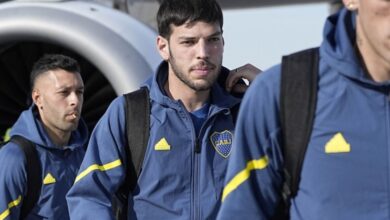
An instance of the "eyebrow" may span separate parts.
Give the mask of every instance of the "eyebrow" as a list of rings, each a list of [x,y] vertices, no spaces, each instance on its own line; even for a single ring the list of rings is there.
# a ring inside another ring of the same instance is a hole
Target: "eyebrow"
[[[73,87],[69,86],[61,86],[57,88],[55,89],[57,90],[70,89]],[[82,90],[80,89],[84,90],[85,88],[85,86],[79,86],[75,88],[78,90]]]
[[[181,40],[195,39],[198,37],[183,36],[182,36],[177,39]],[[220,31],[218,31],[206,37],[207,38],[214,37],[220,35],[222,35],[222,32]]]
[[[214,33],[215,34],[210,35],[210,37],[218,35],[222,35],[222,31],[218,31]]]

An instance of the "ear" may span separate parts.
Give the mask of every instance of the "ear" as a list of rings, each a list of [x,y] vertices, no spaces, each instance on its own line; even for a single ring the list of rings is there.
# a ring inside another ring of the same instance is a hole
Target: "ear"
[[[352,11],[356,10],[359,6],[359,0],[343,0],[343,3],[346,8],[351,11]]]
[[[157,48],[160,55],[165,61],[169,60],[170,56],[169,49],[169,44],[168,40],[161,36],[158,36],[157,39]]]
[[[39,108],[40,108],[42,104],[41,101],[41,95],[39,90],[37,89],[33,89],[32,94],[32,99],[35,105]]]

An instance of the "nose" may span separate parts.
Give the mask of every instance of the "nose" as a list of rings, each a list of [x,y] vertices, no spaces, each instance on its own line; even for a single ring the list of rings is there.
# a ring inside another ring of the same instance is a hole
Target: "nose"
[[[197,52],[198,54],[197,58],[200,59],[208,59],[209,57],[209,46],[205,40],[199,40],[197,48]]]
[[[79,107],[77,106],[82,105],[83,100],[83,96],[78,94],[77,92],[72,92],[71,94],[70,92],[69,98],[69,102],[71,106],[74,106]]]

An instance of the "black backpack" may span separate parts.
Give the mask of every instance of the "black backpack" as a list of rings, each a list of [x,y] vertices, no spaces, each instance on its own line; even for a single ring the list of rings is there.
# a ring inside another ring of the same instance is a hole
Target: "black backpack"
[[[21,136],[16,135],[11,137],[9,141],[15,143],[21,148],[24,153],[26,160],[27,185],[27,195],[23,198],[20,216],[20,219],[25,219],[31,211],[37,202],[41,191],[42,182],[41,177],[41,167],[35,146],[32,142]],[[3,142],[0,147],[4,146],[7,142]]]
[[[275,214],[274,219],[289,219],[290,200],[297,194],[302,166],[308,143],[310,139],[316,107],[318,82],[319,52],[319,48],[313,48],[282,57],[282,70],[280,100],[280,114],[282,133],[282,151],[284,159],[284,181],[281,192],[281,200]]]

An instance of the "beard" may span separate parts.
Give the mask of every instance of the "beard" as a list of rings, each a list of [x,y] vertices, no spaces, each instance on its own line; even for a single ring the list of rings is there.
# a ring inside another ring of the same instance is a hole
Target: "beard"
[[[196,65],[189,68],[189,71],[195,67],[198,66],[208,66],[211,70],[212,68],[213,73],[209,72],[209,77],[199,80],[197,80],[201,82],[196,82],[196,81],[191,79],[189,75],[184,72],[186,71],[181,68],[177,64],[176,60],[172,53],[172,51],[170,51],[171,56],[168,62],[170,65],[175,76],[187,86],[195,91],[205,91],[210,89],[217,79],[220,73],[222,61],[218,65],[214,64],[207,60],[203,60],[201,61]]]

